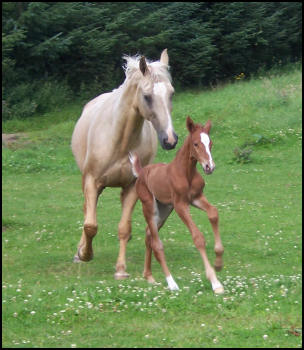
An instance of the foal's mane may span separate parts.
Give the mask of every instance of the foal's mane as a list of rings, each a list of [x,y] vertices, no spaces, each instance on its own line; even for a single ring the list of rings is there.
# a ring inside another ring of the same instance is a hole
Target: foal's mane
[[[168,70],[168,66],[164,64],[159,61],[155,61],[153,62],[147,59],[146,58],[146,62],[150,71],[153,82],[160,82],[169,80],[171,83],[171,76]],[[131,79],[138,80],[142,78],[142,74],[139,68],[139,62],[142,56],[138,55],[132,56],[124,55],[123,58],[126,62],[123,66],[127,80]]]

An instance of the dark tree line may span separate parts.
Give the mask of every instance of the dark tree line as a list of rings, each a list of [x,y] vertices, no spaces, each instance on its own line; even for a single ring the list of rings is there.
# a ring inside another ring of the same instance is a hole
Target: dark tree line
[[[234,77],[242,72],[248,76],[262,68],[267,69],[278,63],[283,64],[301,59],[302,45],[302,2],[100,2],[3,2],[2,7],[2,85],[4,117],[26,116],[61,102],[73,96],[86,94],[91,97],[119,85],[124,80],[124,74],[121,68],[123,54],[132,54],[141,53],[152,59],[157,59],[164,48],[168,48],[174,85],[182,87],[201,87]]]

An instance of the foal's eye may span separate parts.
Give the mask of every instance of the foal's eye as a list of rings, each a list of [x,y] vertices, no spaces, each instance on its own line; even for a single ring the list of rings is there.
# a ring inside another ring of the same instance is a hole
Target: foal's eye
[[[199,145],[196,143],[194,143],[194,146],[197,147]]]

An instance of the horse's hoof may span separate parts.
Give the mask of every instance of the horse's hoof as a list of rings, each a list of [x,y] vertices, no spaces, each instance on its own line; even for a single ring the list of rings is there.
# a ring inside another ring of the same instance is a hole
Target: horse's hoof
[[[73,262],[76,263],[81,263],[82,262],[78,255],[79,254],[76,254],[73,259]]]
[[[87,262],[93,259],[93,253],[88,254],[83,256],[83,255],[80,254],[80,248],[79,248],[76,254],[73,259],[73,262],[76,263],[83,262]]]
[[[117,272],[114,274],[114,278],[117,280],[121,280],[126,279],[130,276],[127,272]]]

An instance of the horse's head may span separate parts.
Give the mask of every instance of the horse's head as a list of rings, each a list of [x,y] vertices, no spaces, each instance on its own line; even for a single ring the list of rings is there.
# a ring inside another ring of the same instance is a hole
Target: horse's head
[[[168,71],[168,64],[169,60],[166,48],[162,53],[159,61],[147,64],[145,57],[142,56],[139,62],[139,67],[142,75],[138,85],[137,106],[140,113],[143,117],[151,122],[157,132],[160,143],[163,149],[173,149],[177,144],[178,138],[174,131],[171,115],[172,105],[172,100],[174,89],[170,81],[170,75]]]
[[[187,127],[190,134],[190,138],[191,140],[190,144],[191,150],[191,156],[197,160],[203,167],[204,171],[207,175],[211,174],[215,168],[215,164],[213,161],[211,154],[212,142],[209,136],[209,134],[211,127],[211,123],[209,119],[204,126],[199,124],[195,124],[188,115],[186,123]]]

